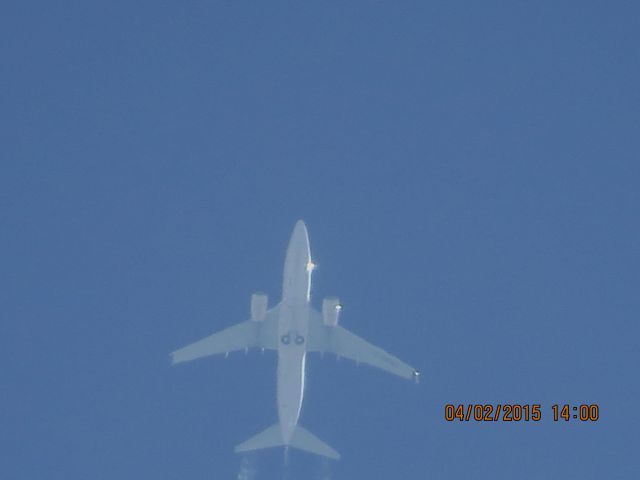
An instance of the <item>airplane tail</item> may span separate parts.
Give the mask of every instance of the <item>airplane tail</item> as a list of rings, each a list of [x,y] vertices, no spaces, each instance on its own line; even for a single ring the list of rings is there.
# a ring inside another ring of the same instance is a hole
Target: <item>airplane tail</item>
[[[295,429],[289,444],[284,442],[279,424],[275,424],[244,442],[235,447],[235,452],[237,453],[282,446],[290,446],[294,448],[336,460],[340,458],[339,453],[307,430],[298,425]]]

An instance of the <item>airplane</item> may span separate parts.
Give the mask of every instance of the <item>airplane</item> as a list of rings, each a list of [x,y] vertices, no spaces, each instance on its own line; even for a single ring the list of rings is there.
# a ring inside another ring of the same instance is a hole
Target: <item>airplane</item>
[[[294,227],[286,254],[281,302],[268,310],[268,296],[259,292],[251,296],[250,319],[204,338],[171,353],[173,365],[211,355],[249,349],[253,347],[278,351],[277,380],[277,401],[279,422],[235,447],[235,452],[239,453],[274,447],[285,447],[285,453],[290,447],[337,460],[341,457],[338,452],[298,424],[303,399],[305,376],[305,357],[308,352],[331,353],[373,366],[404,378],[418,381],[420,372],[390,354],[366,341],[338,324],[342,306],[337,298],[324,298],[321,313],[314,309],[310,303],[311,274],[315,266],[311,259],[309,239],[305,223],[300,219]]]

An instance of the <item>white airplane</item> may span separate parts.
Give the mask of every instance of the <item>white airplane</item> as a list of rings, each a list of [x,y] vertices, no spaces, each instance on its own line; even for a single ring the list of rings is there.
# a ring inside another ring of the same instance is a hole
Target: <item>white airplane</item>
[[[324,298],[321,314],[310,305],[310,290],[311,276],[314,266],[311,260],[308,235],[305,223],[301,220],[296,223],[287,250],[284,268],[283,292],[281,302],[269,310],[267,295],[253,294],[251,300],[251,319],[235,325],[193,343],[172,353],[172,362],[176,364],[211,355],[255,348],[278,350],[277,385],[277,398],[279,422],[235,447],[236,453],[281,446],[291,447],[334,459],[340,459],[339,453],[298,424],[303,399],[305,375],[305,357],[307,352],[327,352],[373,366],[407,379],[419,380],[419,372],[383,350],[371,344],[342,327],[338,323],[341,306],[337,298]]]

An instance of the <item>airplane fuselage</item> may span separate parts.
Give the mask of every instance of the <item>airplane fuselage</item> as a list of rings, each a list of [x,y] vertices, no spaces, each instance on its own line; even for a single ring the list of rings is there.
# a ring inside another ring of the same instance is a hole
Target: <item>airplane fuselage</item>
[[[311,260],[308,235],[304,222],[298,222],[292,234],[286,254],[283,283],[283,294],[279,312],[278,335],[277,399],[280,426],[285,445],[289,443],[299,419],[304,391],[306,343],[308,328],[311,274],[313,267]]]
[[[278,422],[237,445],[233,451],[239,453],[284,446],[287,453],[289,447],[335,460],[340,459],[340,454],[334,449],[298,423],[303,399],[305,378],[305,359],[307,351],[333,354],[372,366],[407,379],[417,380],[419,374],[414,368],[338,324],[341,307],[337,298],[324,298],[321,311],[314,310],[310,303],[311,274],[314,268],[311,258],[308,234],[302,219],[296,223],[288,245],[284,267],[282,300],[269,310],[267,294],[253,294],[251,298],[251,318],[246,321],[233,325],[194,342],[171,353],[173,364],[194,360],[211,355],[249,349],[253,347],[278,351],[277,382],[277,392]]]

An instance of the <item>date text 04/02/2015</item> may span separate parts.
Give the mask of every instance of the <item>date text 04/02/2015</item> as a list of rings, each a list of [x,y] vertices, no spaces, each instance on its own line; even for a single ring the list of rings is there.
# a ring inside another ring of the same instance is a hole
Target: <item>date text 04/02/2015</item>
[[[541,404],[446,404],[444,410],[445,420],[450,422],[457,421],[467,422],[471,421],[480,422],[517,422],[521,421],[530,422],[538,422],[542,420],[543,416]],[[562,420],[566,421],[575,420],[585,422],[594,422],[599,420],[600,410],[598,404],[581,404],[577,405],[565,404],[555,404],[551,407],[552,413],[552,418],[555,422]]]

